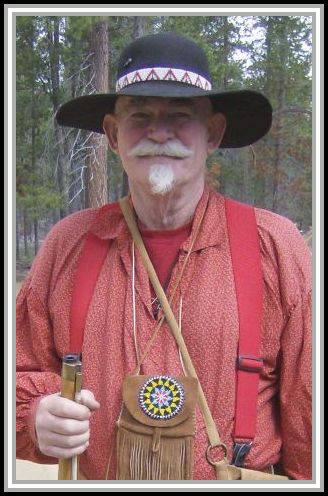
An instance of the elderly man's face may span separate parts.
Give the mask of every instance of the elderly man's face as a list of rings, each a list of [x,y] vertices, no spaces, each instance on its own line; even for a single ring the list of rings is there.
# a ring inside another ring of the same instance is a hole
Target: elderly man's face
[[[115,115],[106,115],[104,122],[104,127],[112,149],[120,155],[123,166],[130,180],[137,184],[150,187],[153,193],[166,194],[173,187],[204,177],[206,158],[219,144],[225,127],[225,120],[222,114],[212,115],[212,108],[209,98],[178,98],[132,97],[123,96],[118,98],[115,109]],[[161,175],[164,182],[164,190],[160,184],[157,188],[156,181]]]

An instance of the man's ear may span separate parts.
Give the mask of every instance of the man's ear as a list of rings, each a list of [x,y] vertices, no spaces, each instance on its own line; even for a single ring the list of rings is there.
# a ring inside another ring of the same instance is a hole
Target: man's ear
[[[208,129],[208,144],[207,148],[208,154],[212,153],[219,147],[224,135],[226,128],[226,119],[223,113],[214,113],[210,118]]]
[[[116,118],[113,114],[106,114],[103,121],[103,129],[106,135],[111,149],[114,153],[118,153],[118,149],[117,134],[118,128]]]

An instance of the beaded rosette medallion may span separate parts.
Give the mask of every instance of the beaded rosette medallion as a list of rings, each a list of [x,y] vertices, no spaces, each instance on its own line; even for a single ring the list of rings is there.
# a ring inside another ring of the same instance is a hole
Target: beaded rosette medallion
[[[182,410],[184,403],[184,391],[183,387],[176,379],[169,376],[161,376],[155,376],[147,380],[140,389],[139,398],[139,404],[143,412],[152,419],[167,420],[177,415]]]

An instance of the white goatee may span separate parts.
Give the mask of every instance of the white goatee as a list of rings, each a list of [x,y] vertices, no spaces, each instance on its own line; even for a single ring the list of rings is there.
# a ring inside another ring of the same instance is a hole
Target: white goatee
[[[168,164],[155,164],[151,166],[149,173],[149,181],[151,186],[151,190],[154,195],[160,195],[164,196],[170,192],[171,192],[174,186],[175,180],[175,176],[173,168]]]

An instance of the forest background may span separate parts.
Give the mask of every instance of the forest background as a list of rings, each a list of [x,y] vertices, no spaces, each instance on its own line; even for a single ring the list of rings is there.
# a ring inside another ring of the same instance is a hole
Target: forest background
[[[127,180],[117,156],[111,153],[104,137],[98,134],[58,126],[53,117],[61,104],[72,98],[93,93],[104,93],[115,90],[116,68],[120,52],[129,42],[143,35],[164,31],[172,31],[189,36],[203,47],[208,56],[213,86],[223,91],[247,88],[259,91],[268,97],[273,107],[273,123],[270,132],[261,140],[249,147],[217,150],[207,161],[208,180],[215,189],[228,196],[275,212],[291,219],[309,240],[311,235],[312,215],[312,16],[114,16],[106,17],[88,16],[16,16],[16,254],[18,275],[28,269],[43,240],[53,225],[67,215],[81,209],[98,206],[114,201],[128,192]]]

